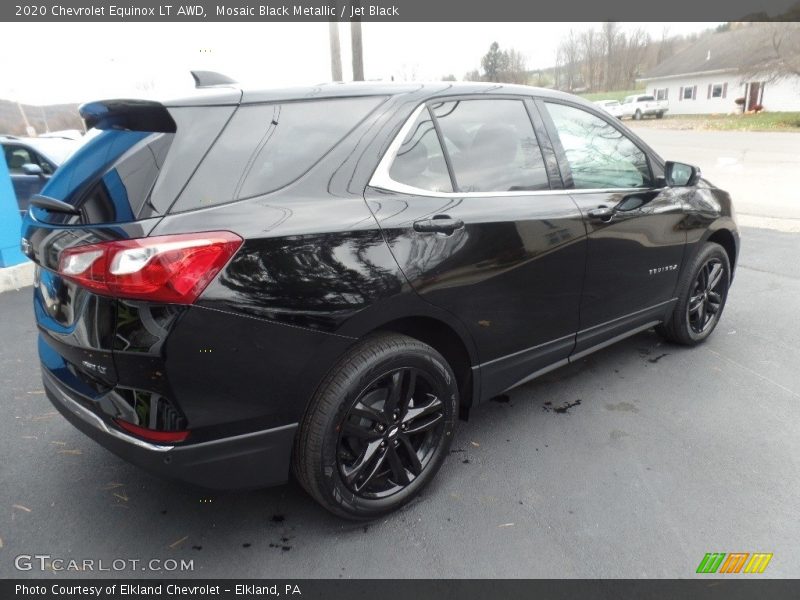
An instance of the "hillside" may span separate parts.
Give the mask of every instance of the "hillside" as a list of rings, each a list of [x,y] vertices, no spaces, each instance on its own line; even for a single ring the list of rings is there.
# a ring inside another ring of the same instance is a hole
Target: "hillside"
[[[54,131],[69,129],[83,130],[83,123],[78,113],[78,104],[61,104],[42,106],[23,104],[22,108],[31,126],[35,128],[37,133],[43,133],[49,130]],[[25,123],[16,102],[0,99],[0,133],[19,135],[26,135]]]

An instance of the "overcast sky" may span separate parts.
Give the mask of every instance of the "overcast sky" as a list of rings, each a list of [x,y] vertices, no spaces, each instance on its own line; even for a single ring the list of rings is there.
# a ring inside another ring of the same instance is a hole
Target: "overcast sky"
[[[0,23],[0,98],[38,104],[85,101],[108,97],[187,94],[194,84],[187,72],[192,69],[217,70],[249,86],[264,87],[319,83],[330,79],[328,23],[74,23]],[[460,79],[468,71],[478,67],[491,42],[496,41],[504,48],[514,47],[525,55],[530,69],[553,66],[557,42],[572,29],[580,30],[600,23],[364,23],[362,27],[366,79],[433,80],[451,73]],[[718,23],[623,23],[625,31],[640,27],[659,39],[665,27],[673,34],[697,32]],[[344,78],[350,79],[349,24],[340,24]]]

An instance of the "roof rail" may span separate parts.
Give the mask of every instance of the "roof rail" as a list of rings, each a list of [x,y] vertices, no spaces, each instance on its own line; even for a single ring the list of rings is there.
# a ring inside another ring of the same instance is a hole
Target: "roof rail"
[[[195,81],[195,88],[202,88],[218,86],[227,86],[238,83],[236,81],[225,75],[211,71],[200,71],[192,70],[191,74]]]

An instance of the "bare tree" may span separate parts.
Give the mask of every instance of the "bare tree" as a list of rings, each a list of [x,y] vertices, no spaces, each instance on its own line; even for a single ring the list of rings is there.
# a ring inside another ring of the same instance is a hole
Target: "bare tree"
[[[580,55],[584,84],[591,90],[595,90],[599,88],[602,80],[602,65],[603,49],[600,41],[600,37],[594,29],[589,29],[582,31],[579,37],[580,43]]]
[[[556,86],[562,89],[569,91],[573,90],[577,85],[579,61],[579,47],[578,40],[574,32],[571,29],[568,35],[558,46],[556,59],[558,78],[556,82]]]
[[[521,84],[528,84],[527,62],[523,54],[515,49],[512,48],[506,52],[506,66],[505,71],[501,73],[500,81],[508,83]]]
[[[605,91],[615,89],[616,81],[618,70],[615,66],[617,41],[619,35],[618,28],[618,24],[614,22],[607,22],[603,24],[602,31],[605,44],[606,63],[605,78]]]
[[[484,81],[478,69],[473,69],[465,74],[463,78],[464,81],[471,81],[475,82]]]
[[[761,46],[764,59],[751,66],[741,69],[742,76],[746,78],[759,78],[766,81],[776,81],[795,76],[800,77],[800,22],[778,22],[760,25],[752,25],[753,31],[754,47]]]

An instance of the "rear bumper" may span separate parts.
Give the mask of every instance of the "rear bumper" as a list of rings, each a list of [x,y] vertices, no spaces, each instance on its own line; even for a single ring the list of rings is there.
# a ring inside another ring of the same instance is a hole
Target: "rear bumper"
[[[250,489],[282,484],[287,481],[296,423],[270,429],[196,444],[164,445],[151,443],[132,436],[118,429],[110,419],[95,412],[88,407],[95,403],[63,385],[47,369],[42,368],[45,392],[56,409],[77,428],[110,451],[129,462],[156,474],[211,489]]]

